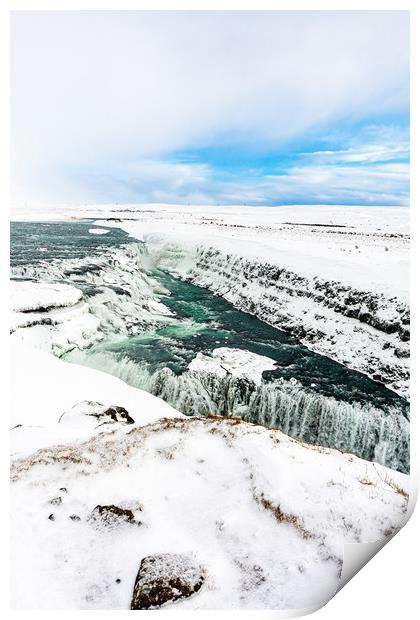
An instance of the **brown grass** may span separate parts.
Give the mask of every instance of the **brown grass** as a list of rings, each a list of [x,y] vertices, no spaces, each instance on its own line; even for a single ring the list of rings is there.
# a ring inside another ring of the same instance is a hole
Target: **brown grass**
[[[304,528],[301,519],[296,515],[284,512],[280,507],[275,505],[267,498],[262,491],[258,494],[254,493],[254,498],[261,507],[271,513],[279,523],[283,524],[285,523],[293,526],[301,537],[306,540],[309,539],[314,538],[313,534]]]

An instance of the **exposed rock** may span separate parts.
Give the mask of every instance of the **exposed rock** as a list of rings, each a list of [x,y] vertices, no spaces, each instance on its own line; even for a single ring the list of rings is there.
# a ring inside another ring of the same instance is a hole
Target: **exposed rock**
[[[55,505],[61,505],[62,503],[62,499],[59,495],[58,497],[55,497],[50,500],[49,501],[50,504]]]
[[[113,421],[118,422],[124,422],[127,424],[134,424],[134,419],[130,416],[128,412],[124,407],[120,406],[115,406],[107,408],[103,415],[105,416],[109,416]]]
[[[94,428],[115,423],[125,425],[134,424],[134,420],[125,408],[120,406],[115,406],[107,407],[99,402],[89,401],[82,401],[74,406],[68,411],[62,414],[58,422],[72,427],[89,426]]]
[[[148,556],[142,559],[135,583],[131,604],[131,610],[159,608],[166,603],[175,601],[181,598],[186,598],[199,591],[204,582],[204,571],[189,556],[178,554],[167,554]]]
[[[113,527],[122,523],[136,523],[133,511],[132,510],[123,508],[115,505],[97,505],[89,515],[88,520],[95,523]]]

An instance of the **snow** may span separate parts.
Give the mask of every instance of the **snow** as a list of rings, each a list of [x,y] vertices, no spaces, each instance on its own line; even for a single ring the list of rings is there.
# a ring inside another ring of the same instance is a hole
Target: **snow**
[[[148,234],[162,234],[174,241],[191,245],[210,244],[227,253],[231,252],[250,259],[268,262],[311,278],[315,276],[328,280],[337,280],[354,288],[382,293],[390,297],[395,296],[406,301],[408,297],[409,263],[409,209],[403,207],[305,206],[257,207],[189,207],[185,206],[160,208],[147,205],[136,205],[129,211],[114,211],[111,216],[123,218],[136,218],[136,221],[124,220],[119,226],[134,236],[143,237]]]
[[[150,423],[161,417],[173,417],[180,414],[169,405],[146,392],[129,386],[119,379],[100,371],[65,362],[46,352],[39,350],[19,341],[12,340],[11,354],[11,370],[13,402],[11,424],[13,428],[11,435],[12,453],[14,458],[48,445],[78,441],[98,431],[97,425],[87,424],[81,421],[75,426],[69,420],[58,422],[63,415],[83,403],[83,411],[88,415],[89,409],[84,402],[101,403],[105,406],[123,406],[137,423]],[[104,425],[98,430],[105,431]],[[110,425],[110,431],[115,429]]]
[[[108,234],[110,231],[106,229],[96,228],[91,228],[93,229],[89,229],[89,233],[92,234],[97,235],[101,235]]]
[[[261,385],[262,373],[267,370],[273,370],[276,366],[275,361],[265,356],[260,355],[247,351],[225,347],[215,348],[209,355],[204,354],[200,352],[188,365],[188,369],[193,372],[214,374],[220,378],[223,378],[229,375],[233,377],[242,377],[251,381],[257,385]]]
[[[54,220],[98,218],[97,224],[120,227],[140,239],[149,234],[164,234],[166,238],[192,246],[210,243],[227,252],[233,252],[250,259],[270,262],[310,278],[316,276],[328,280],[337,280],[350,286],[408,300],[409,264],[409,209],[405,207],[375,207],[340,205],[301,205],[269,207],[144,204],[114,205],[92,205],[84,208],[76,207],[30,210],[14,209],[12,220]],[[106,219],[110,217],[122,221],[117,223]]]
[[[13,312],[25,312],[43,310],[74,305],[82,299],[82,292],[73,286],[59,283],[57,284],[37,283],[29,281],[11,281],[11,308]]]
[[[99,256],[82,258],[64,259],[13,267],[12,272],[14,278],[33,278],[36,282],[18,279],[11,281],[11,329],[14,338],[60,355],[76,348],[85,348],[103,339],[105,334],[137,334],[146,326],[169,323],[172,312],[159,300],[158,293],[165,292],[157,281],[138,269],[138,249],[134,245],[104,249]],[[95,289],[95,294],[84,297],[82,291],[72,284],[73,280],[77,285]]]
[[[83,301],[83,292],[71,285],[58,283],[52,284],[43,282],[17,281],[11,281],[11,312],[10,329],[13,341],[21,341],[43,350],[50,351],[58,355],[68,352],[76,346],[81,348],[86,347],[102,339],[103,335],[99,329],[101,321],[90,312],[88,304]]]

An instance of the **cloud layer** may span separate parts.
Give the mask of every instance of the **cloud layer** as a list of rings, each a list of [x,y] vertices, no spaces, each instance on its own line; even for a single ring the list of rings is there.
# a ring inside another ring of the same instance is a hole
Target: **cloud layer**
[[[368,194],[381,174],[381,187],[371,195],[407,200],[407,171],[391,163],[407,159],[407,137],[382,139],[378,132],[362,145],[356,138],[361,126],[387,123],[408,126],[409,69],[408,13],[396,12],[73,12],[15,12],[12,22],[12,179],[14,202],[69,202],[147,200],[184,201],[226,202],[283,202],[286,195],[305,203],[312,195],[323,196],[331,185],[328,201],[346,202],[349,195],[358,196],[363,186]],[[180,161],[179,152],[190,153],[216,145],[241,152],[242,159],[251,163],[235,173],[206,158]],[[295,158],[287,171],[277,175],[263,169],[251,170],[255,157],[268,152],[281,160],[288,153]],[[344,123],[347,135],[320,149],[309,148],[309,160],[305,162],[306,136],[328,136]],[[341,168],[352,162],[360,168]],[[363,164],[377,166],[366,172]]]

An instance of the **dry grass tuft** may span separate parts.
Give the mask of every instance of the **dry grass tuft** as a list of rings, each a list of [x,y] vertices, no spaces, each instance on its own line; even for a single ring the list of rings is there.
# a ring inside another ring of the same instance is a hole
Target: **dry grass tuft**
[[[278,522],[283,524],[285,523],[293,526],[302,538],[306,540],[314,538],[313,534],[304,528],[301,519],[296,515],[284,512],[280,507],[275,505],[267,498],[265,496],[263,492],[256,494],[254,491],[254,498],[263,509],[269,511],[275,518]]]

